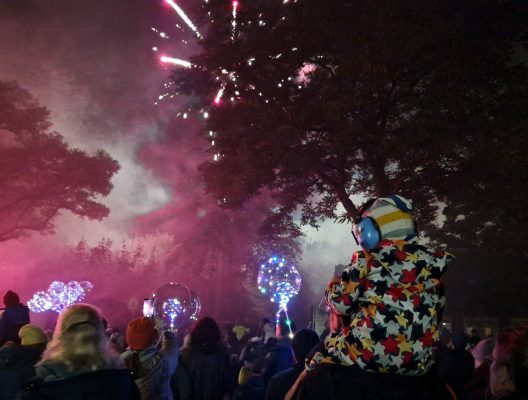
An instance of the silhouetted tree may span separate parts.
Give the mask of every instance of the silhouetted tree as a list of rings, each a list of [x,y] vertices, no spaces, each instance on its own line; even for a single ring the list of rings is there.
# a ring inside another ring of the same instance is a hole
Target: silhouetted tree
[[[99,220],[108,215],[109,209],[98,201],[98,197],[108,195],[112,188],[111,179],[118,169],[118,163],[102,150],[93,155],[89,155],[78,149],[70,149],[59,133],[50,130],[49,111],[40,105],[31,94],[14,82],[0,81],[0,242],[27,235],[32,231],[47,233],[53,232],[55,219],[61,211],[69,211],[79,216]]]
[[[467,196],[482,197],[483,192],[506,189],[486,174],[472,175],[471,188],[483,187],[474,193],[464,191],[465,169],[495,147],[519,134],[524,147],[527,112],[527,71],[523,62],[513,58],[513,48],[524,40],[526,6],[512,2],[478,1],[391,1],[333,0],[323,3],[313,0],[287,2],[280,0],[246,2],[239,9],[235,29],[222,1],[212,0],[197,7],[194,15],[203,26],[204,39],[198,42],[202,51],[190,59],[196,67],[175,69],[172,77],[174,92],[192,96],[193,108],[210,110],[203,130],[214,139],[215,159],[202,164],[202,172],[208,189],[224,206],[237,207],[266,188],[272,191],[278,204],[277,213],[287,226],[293,227],[292,212],[300,210],[300,222],[315,225],[320,218],[354,218],[357,208],[350,196],[354,194],[385,195],[396,192],[413,199],[418,212],[422,230],[432,231],[440,200],[452,208]],[[338,202],[346,209],[345,215],[335,215]],[[211,105],[221,87],[223,95],[219,104]],[[518,161],[526,168],[526,159]]]

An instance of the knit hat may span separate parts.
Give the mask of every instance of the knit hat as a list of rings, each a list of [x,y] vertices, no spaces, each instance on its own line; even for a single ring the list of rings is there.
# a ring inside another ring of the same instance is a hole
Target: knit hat
[[[3,301],[5,306],[8,307],[14,306],[20,303],[20,300],[18,294],[10,290],[9,290],[4,294]]]
[[[412,205],[410,201],[398,195],[394,195],[382,198],[377,198],[361,215],[371,217],[377,224],[381,235],[381,239],[396,240],[408,240],[416,236],[414,219],[411,214],[412,209]]]
[[[48,340],[44,332],[38,326],[30,324],[25,324],[19,331],[19,336],[21,340],[21,346],[27,346],[39,344],[47,344]]]
[[[155,324],[153,320],[145,317],[141,317],[133,320],[128,324],[126,332],[126,340],[131,350],[142,350],[152,345],[156,342],[157,336],[157,332]]]

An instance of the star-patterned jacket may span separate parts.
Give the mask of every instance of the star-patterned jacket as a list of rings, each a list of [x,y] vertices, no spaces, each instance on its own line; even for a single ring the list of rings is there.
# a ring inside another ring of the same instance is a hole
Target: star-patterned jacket
[[[325,293],[327,302],[338,314],[352,316],[350,325],[330,334],[325,341],[325,353],[317,355],[316,363],[336,363],[346,365],[356,365],[366,371],[393,373],[407,375],[420,375],[426,373],[433,363],[433,344],[438,338],[438,315],[442,310],[445,302],[441,277],[448,264],[454,257],[445,251],[432,253],[423,246],[411,242],[383,240],[378,247],[370,252],[360,251],[354,253],[351,264],[345,269],[340,280],[331,281]]]

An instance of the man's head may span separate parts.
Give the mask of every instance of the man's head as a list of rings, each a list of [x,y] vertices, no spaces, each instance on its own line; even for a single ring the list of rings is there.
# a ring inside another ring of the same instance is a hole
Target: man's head
[[[301,361],[305,359],[310,352],[319,342],[319,338],[316,332],[306,329],[302,329],[295,334],[292,340],[292,347],[295,358],[297,361]]]
[[[495,397],[500,398],[514,394],[520,395],[522,397],[528,395],[528,328],[514,328],[512,329],[507,329],[498,333],[495,340],[495,345],[492,353],[493,359],[490,368],[490,388],[491,392]]]
[[[4,294],[3,301],[5,306],[8,307],[16,306],[16,305],[20,304],[20,300],[18,294],[10,290],[9,290]]]

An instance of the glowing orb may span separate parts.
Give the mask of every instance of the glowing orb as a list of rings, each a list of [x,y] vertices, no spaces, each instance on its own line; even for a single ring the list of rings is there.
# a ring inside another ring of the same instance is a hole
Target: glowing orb
[[[190,290],[187,286],[177,283],[169,283],[159,287],[153,295],[155,311],[155,315],[163,319],[165,323],[173,329],[178,329],[189,324],[198,319],[201,309],[201,305],[199,300],[195,293]]]
[[[40,291],[36,292],[28,302],[28,306],[31,311],[39,313],[50,310],[60,313],[64,308],[74,303],[80,302],[84,299],[85,295],[93,289],[92,283],[85,281],[80,282],[76,281],[71,281],[66,284],[60,281],[53,281],[49,286],[46,292]]]
[[[259,292],[269,297],[270,301],[282,304],[287,304],[289,300],[298,294],[301,286],[301,277],[298,271],[294,265],[289,263],[284,257],[272,256],[265,262],[260,265],[257,281]]]

